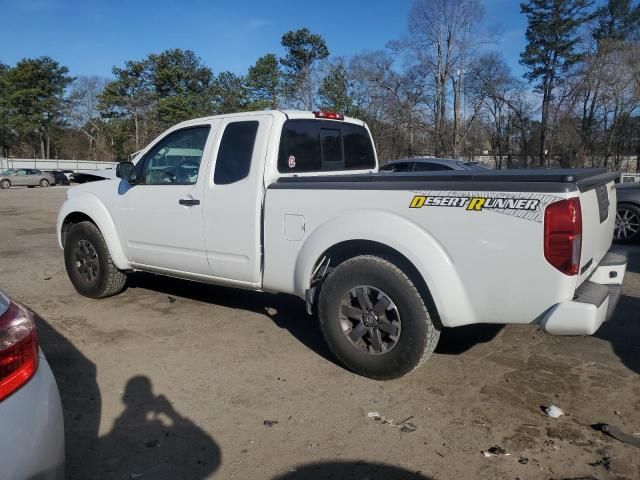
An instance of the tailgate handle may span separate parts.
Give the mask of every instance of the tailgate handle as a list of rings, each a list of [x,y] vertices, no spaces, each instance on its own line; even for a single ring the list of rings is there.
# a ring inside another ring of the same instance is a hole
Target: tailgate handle
[[[200,204],[200,200],[187,198],[189,199],[180,199],[179,202],[180,205],[189,206],[193,206],[198,205]]]

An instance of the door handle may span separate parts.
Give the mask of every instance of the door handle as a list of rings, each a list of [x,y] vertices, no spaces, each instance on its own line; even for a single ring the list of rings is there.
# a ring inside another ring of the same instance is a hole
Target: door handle
[[[199,205],[200,204],[200,200],[194,199],[180,199],[179,202],[180,205],[189,206]]]

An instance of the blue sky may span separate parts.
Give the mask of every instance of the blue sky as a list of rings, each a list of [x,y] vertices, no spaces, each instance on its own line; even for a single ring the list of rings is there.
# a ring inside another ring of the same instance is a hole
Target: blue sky
[[[305,26],[324,36],[332,55],[349,56],[367,50],[383,48],[388,41],[399,38],[406,29],[411,0],[325,0],[318,2],[299,0],[182,0],[0,0],[0,61],[11,65],[21,58],[47,55],[68,66],[72,75],[91,75],[110,76],[112,67],[130,59],[140,59],[149,54],[169,48],[193,49],[216,73],[226,69],[241,74],[261,55],[271,52],[281,54],[280,38],[284,32]],[[523,74],[517,60],[525,42],[526,19],[519,13],[519,0],[484,0],[485,15],[483,22],[485,27],[502,32],[498,42],[490,48],[501,52],[517,76]]]

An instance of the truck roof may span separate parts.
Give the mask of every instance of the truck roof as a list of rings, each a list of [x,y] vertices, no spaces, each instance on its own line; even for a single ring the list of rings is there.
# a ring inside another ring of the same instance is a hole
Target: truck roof
[[[317,119],[313,111],[307,111],[288,109],[281,110],[267,110],[242,112],[223,114],[196,118],[184,121],[177,125],[175,127],[192,125],[192,124],[210,120],[257,115],[283,115],[288,119],[308,119],[312,120]],[[344,120],[337,120],[321,119],[323,120],[357,124],[363,126],[365,125],[363,121],[352,117],[344,116]]]

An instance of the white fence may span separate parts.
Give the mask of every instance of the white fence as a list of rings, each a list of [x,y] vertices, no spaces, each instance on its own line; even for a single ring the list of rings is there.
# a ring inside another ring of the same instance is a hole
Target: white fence
[[[50,159],[34,159],[0,158],[0,170],[4,170],[10,168],[31,168],[43,170],[63,170],[86,171],[91,171],[109,169],[114,169],[118,162],[82,160]]]

